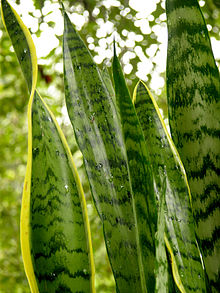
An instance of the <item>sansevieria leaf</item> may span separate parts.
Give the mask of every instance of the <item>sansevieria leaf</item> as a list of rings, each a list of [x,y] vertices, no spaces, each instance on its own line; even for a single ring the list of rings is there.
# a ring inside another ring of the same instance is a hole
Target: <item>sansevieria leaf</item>
[[[95,292],[94,285],[94,265],[92,251],[90,231],[85,200],[79,177],[73,162],[72,157],[64,136],[52,113],[36,90],[37,70],[36,54],[32,40],[28,31],[17,14],[7,2],[2,0],[2,13],[4,21],[28,85],[31,94],[28,109],[28,160],[22,200],[21,221],[21,246],[25,269],[32,293],[43,292],[53,293],[58,292]],[[16,46],[19,42],[20,48]]]
[[[92,272],[89,260],[89,246],[90,236],[87,231],[88,225],[84,195],[77,173],[72,161],[72,157],[64,137],[53,116],[46,105],[37,93],[36,93],[31,104],[31,121],[29,120],[32,125],[32,156],[31,160],[32,168],[26,176],[26,187],[29,183],[27,178],[31,176],[30,199],[30,226],[31,248],[34,270],[37,279],[40,292],[77,292],[94,292],[94,288]],[[82,212],[83,207],[84,215]]]
[[[35,89],[37,80],[37,59],[35,47],[33,42],[29,31],[24,25],[21,19],[17,13],[9,4],[6,0],[1,0],[1,12],[2,20],[11,40],[16,54],[26,81],[29,91],[32,95]]]
[[[112,97],[112,92],[106,82],[97,66],[94,62],[88,50],[71,23],[66,13],[64,13],[64,38],[63,42],[64,62],[64,75],[66,102],[69,115],[71,121],[74,129],[77,142],[82,153],[92,193],[97,209],[102,221],[107,250],[116,283],[117,292],[147,292],[141,254],[141,246],[138,237],[139,223],[137,226],[136,208],[134,204],[133,192],[130,181],[130,176],[127,159],[127,155],[123,138],[120,120],[115,103],[115,97]],[[150,256],[154,248],[152,243],[147,241],[152,234],[143,236],[142,241],[149,249]],[[152,277],[151,283],[153,289],[154,283],[153,272],[146,279]],[[146,211],[139,205],[139,213]],[[144,197],[143,198],[143,207],[146,205]],[[143,220],[143,225],[145,225],[146,220]],[[151,264],[153,269],[153,260]]]
[[[220,85],[219,72],[215,63],[205,22],[197,1],[198,0],[189,0],[185,1],[177,0],[166,0],[166,7],[168,26],[167,80],[167,89],[169,109],[169,117],[172,136],[186,170],[187,175],[192,196],[192,202],[198,240],[202,253],[211,291],[217,293],[219,289],[220,269],[220,240],[219,236],[220,220],[219,200],[220,184],[220,162],[219,158],[220,154]]]
[[[205,277],[196,240],[193,217],[190,199],[190,193],[184,169],[174,145],[169,135],[156,102],[143,82],[139,82],[135,89],[134,95],[135,107],[143,130],[153,169],[156,190],[159,194],[163,194],[164,180],[166,185],[164,213],[165,219],[165,238],[167,249],[171,256],[173,277],[180,292],[206,292]],[[159,202],[164,201],[160,197]]]
[[[107,89],[108,89],[109,93],[113,100],[115,100],[115,93],[112,83],[110,75],[106,66],[104,66],[102,71],[101,72],[102,78],[105,84]]]
[[[158,206],[158,212],[157,231],[155,235],[155,248],[156,254],[155,252],[156,257],[155,274],[156,281],[155,288],[155,293],[172,293],[171,288],[169,281],[169,274],[167,256],[166,251],[166,247],[164,239],[165,229],[166,228],[165,223],[165,219],[164,212],[166,209],[165,203],[166,185],[166,180],[163,181],[160,191],[158,191],[160,200]]]
[[[115,44],[114,46],[113,69],[113,73],[116,95],[116,100],[120,114],[124,139],[127,153],[130,176],[133,195],[133,202],[137,225],[139,234],[137,236],[140,246],[140,261],[142,264],[143,276],[147,286],[148,292],[154,291],[155,285],[155,278],[154,274],[155,264],[155,246],[154,239],[156,231],[157,219],[157,210],[155,197],[153,187],[152,171],[150,167],[149,159],[142,130],[133,105],[122,71],[120,64],[115,51]]]

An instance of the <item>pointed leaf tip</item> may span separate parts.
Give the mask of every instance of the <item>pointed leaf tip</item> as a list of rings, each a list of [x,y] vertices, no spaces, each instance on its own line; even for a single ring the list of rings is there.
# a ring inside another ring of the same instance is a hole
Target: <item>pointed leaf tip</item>
[[[113,49],[114,55],[113,56],[114,58],[117,57],[116,48],[115,36],[113,36]]]
[[[59,4],[61,5],[61,10],[63,15],[66,13],[65,8],[63,2],[59,0]]]

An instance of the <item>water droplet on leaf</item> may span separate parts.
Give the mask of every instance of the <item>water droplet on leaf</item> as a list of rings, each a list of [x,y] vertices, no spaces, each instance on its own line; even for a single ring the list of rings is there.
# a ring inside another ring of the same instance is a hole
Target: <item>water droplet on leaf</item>
[[[56,274],[53,272],[51,273],[49,273],[49,278],[51,281],[55,279],[56,278]]]
[[[100,169],[104,166],[102,165],[104,164],[100,163],[96,165],[96,169],[98,170],[102,170]]]
[[[110,174],[109,179],[108,179],[110,183],[113,182],[113,176],[114,175]]]
[[[105,214],[103,213],[102,212],[101,217],[101,218],[103,222],[106,218]]]
[[[33,155],[34,157],[38,155],[39,153],[39,148],[37,147],[33,149]]]
[[[95,119],[95,112],[93,112],[90,117],[91,123],[93,123]]]

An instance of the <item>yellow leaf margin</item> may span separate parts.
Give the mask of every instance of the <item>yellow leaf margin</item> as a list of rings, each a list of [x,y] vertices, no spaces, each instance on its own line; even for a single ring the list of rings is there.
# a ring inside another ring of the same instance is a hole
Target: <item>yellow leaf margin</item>
[[[14,14],[20,26],[20,27],[26,38],[30,51],[32,67],[32,85],[28,107],[28,156],[26,172],[24,183],[22,199],[22,203],[20,223],[20,236],[22,256],[24,264],[25,271],[29,284],[32,293],[39,293],[38,287],[34,272],[32,261],[30,243],[30,196],[31,188],[32,154],[32,106],[35,90],[38,94],[42,102],[51,116],[60,136],[62,142],[67,153],[71,168],[75,179],[77,184],[77,188],[80,196],[82,206],[83,214],[87,232],[87,239],[89,247],[90,262],[91,270],[91,289],[92,293],[96,293],[95,286],[95,269],[93,253],[90,227],[87,210],[86,202],[83,189],[80,180],[76,167],[73,160],[72,155],[64,135],[53,114],[48,107],[37,91],[36,88],[38,70],[36,50],[31,35],[29,31],[22,21],[20,17],[12,6],[7,2]],[[7,31],[7,27],[5,22],[3,10],[1,5],[1,14],[3,23]]]
[[[171,138],[164,121],[161,115],[159,108],[155,99],[154,99],[145,83],[143,81],[139,81],[135,87],[134,91],[133,96],[132,102],[135,103],[136,98],[137,88],[140,82],[144,85],[151,99],[158,116],[160,120],[165,133],[171,149],[173,153],[175,159],[177,159],[180,164],[181,170],[183,172],[185,181],[188,191],[191,206],[192,208],[191,198],[191,194],[188,183],[185,170],[178,152]],[[174,255],[172,249],[165,233],[164,234],[164,240],[167,248],[170,254],[171,260],[171,268],[172,266],[173,277],[177,286],[181,293],[186,293],[185,289],[182,283],[178,270]]]

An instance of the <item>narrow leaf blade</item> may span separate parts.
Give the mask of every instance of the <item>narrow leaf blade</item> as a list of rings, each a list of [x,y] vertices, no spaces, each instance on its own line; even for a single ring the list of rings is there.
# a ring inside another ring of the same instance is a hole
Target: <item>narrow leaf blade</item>
[[[25,270],[32,293],[63,291],[73,292],[77,291],[94,292],[94,265],[90,231],[86,208],[86,204],[82,188],[77,171],[72,160],[72,157],[64,136],[54,117],[36,90],[37,70],[37,64],[35,48],[29,32],[16,12],[6,1],[2,1],[2,14],[13,45],[29,88],[31,93],[28,108],[28,160],[23,192],[21,216],[21,247]]]
[[[219,194],[220,186],[219,173],[220,167],[219,163],[220,147],[220,84],[219,73],[213,55],[205,22],[197,1],[193,0],[184,1],[178,0],[166,0],[166,9],[168,24],[167,80],[167,89],[169,109],[169,117],[172,136],[180,155],[186,170],[192,195],[192,200],[197,236],[202,252],[207,273],[213,292],[217,292],[219,288],[218,286],[220,267],[219,230],[220,224],[219,201]]]
[[[128,90],[125,81],[121,68],[121,67],[115,52],[114,51],[113,64],[113,72],[116,94],[116,99],[120,114],[122,126],[123,135],[125,143],[128,160],[130,178],[133,194],[133,203],[136,220],[136,224],[138,228],[138,235],[136,235],[140,245],[139,254],[140,262],[142,267],[143,281],[149,292],[153,292],[155,288],[155,277],[154,273],[155,265],[155,246],[154,237],[156,232],[157,220],[157,208],[154,194],[152,172],[150,167],[148,155],[142,130],[139,122]]]
[[[112,81],[110,75],[106,66],[104,66],[101,72],[102,77],[107,89],[108,89],[109,93],[113,100],[115,100],[115,94],[114,89],[112,83]]]
[[[168,264],[167,260],[166,249],[164,238],[165,230],[165,220],[164,211],[166,210],[165,203],[166,185],[166,181],[164,180],[162,188],[161,187],[160,201],[158,205],[158,212],[157,231],[155,236],[156,258],[156,265],[155,274],[156,278],[155,293],[170,293],[169,282]]]
[[[78,291],[89,292],[94,292],[94,265],[92,255],[91,239],[84,196],[77,172],[73,164],[72,157],[64,137],[59,127],[52,114],[37,92],[31,102],[30,100],[31,114],[29,121],[31,124],[32,149],[30,177],[28,173],[27,178],[31,178],[30,186],[30,240],[32,260],[35,274],[40,292],[59,292],[63,291],[74,292]]]
[[[103,228],[107,251],[116,283],[117,292],[142,292],[141,281],[138,259],[138,245],[136,239],[136,228],[131,196],[132,198],[132,193],[130,185],[126,153],[121,131],[120,121],[116,110],[115,103],[103,79],[97,66],[93,61],[91,56],[85,45],[75,30],[66,13],[64,13],[64,36],[63,45],[64,67],[64,78],[66,102],[69,116],[74,129],[77,142],[83,155],[85,166],[96,207],[103,224]]]
[[[164,181],[166,182],[165,207],[164,212],[166,223],[166,244],[172,260],[172,270],[176,284],[181,292],[206,292],[205,279],[204,273],[196,240],[194,229],[194,224],[190,199],[190,193],[184,169],[174,145],[168,133],[156,102],[145,85],[141,82],[136,86],[135,97],[135,106],[145,137],[151,160],[157,192],[160,194],[162,193]]]
[[[2,19],[10,38],[23,73],[30,93],[33,92],[36,86],[37,78],[37,59],[35,47],[29,31],[22,21],[17,13],[6,0],[2,0],[1,11]]]

